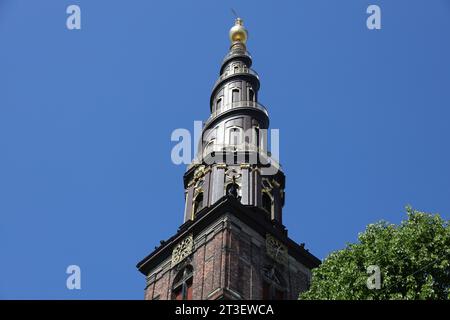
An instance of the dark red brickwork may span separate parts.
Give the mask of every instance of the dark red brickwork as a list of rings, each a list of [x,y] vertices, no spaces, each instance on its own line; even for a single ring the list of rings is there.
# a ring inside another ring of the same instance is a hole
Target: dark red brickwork
[[[266,255],[265,240],[262,236],[253,232],[238,221],[225,220],[213,229],[206,233],[195,238],[195,244],[194,251],[188,261],[180,264],[190,263],[194,267],[193,284],[193,299],[263,299],[263,268],[275,264],[285,283],[285,299],[297,299],[299,292],[306,290],[309,282],[309,270],[293,259],[286,265],[282,266],[274,262]],[[172,283],[180,267],[171,269],[170,260],[159,267],[156,273],[151,271],[145,294],[145,299],[170,299]]]

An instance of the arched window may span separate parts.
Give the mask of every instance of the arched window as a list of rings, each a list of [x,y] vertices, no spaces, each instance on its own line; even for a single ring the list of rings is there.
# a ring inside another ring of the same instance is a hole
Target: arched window
[[[255,102],[255,95],[253,90],[251,89],[249,89],[248,100],[253,102],[254,100]]]
[[[229,144],[235,146],[240,145],[241,143],[241,132],[240,128],[234,127],[229,129]]]
[[[285,299],[285,292],[286,288],[285,283],[280,273],[273,267],[267,267],[263,269],[263,293],[262,295],[264,300],[281,300]]]
[[[188,265],[180,271],[178,273],[174,280],[172,288],[172,300],[192,300],[192,290],[193,270],[192,266]]]
[[[250,136],[246,134],[245,137],[245,150],[249,150],[251,146],[250,145]]]
[[[203,192],[201,192],[195,197],[193,205],[193,218],[195,218],[195,216],[203,207]]]
[[[266,150],[267,150],[267,140],[268,142],[267,135],[267,130],[263,129],[261,130],[260,128],[259,133],[259,149],[263,151]]]
[[[205,157],[211,154],[212,151],[214,151],[214,147],[215,139],[212,140],[207,144],[205,148],[204,155]]]
[[[240,90],[238,89],[233,89],[232,92],[232,103],[239,102],[240,100]]]
[[[272,212],[272,200],[270,196],[267,192],[263,192],[262,195],[262,208],[268,212],[270,215]]]
[[[221,96],[218,100],[217,98],[216,105],[216,112],[220,112],[222,108],[222,98]]]

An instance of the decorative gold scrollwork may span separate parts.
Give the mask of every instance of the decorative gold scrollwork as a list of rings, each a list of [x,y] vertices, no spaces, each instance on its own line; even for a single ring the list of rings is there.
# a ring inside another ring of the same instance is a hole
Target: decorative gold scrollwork
[[[182,261],[192,253],[193,245],[193,238],[192,234],[185,238],[179,243],[176,245],[172,252],[172,266],[176,265]]]
[[[288,252],[287,247],[274,237],[270,234],[266,234],[266,249],[267,255],[273,259],[274,260],[281,264],[286,265],[288,261]]]

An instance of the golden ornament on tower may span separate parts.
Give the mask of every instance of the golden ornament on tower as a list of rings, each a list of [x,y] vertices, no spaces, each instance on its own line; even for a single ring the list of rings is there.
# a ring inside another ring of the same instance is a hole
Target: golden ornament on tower
[[[240,17],[235,20],[235,25],[231,28],[229,34],[231,43],[240,42],[244,44],[246,43],[248,37],[248,33],[246,29],[243,25],[243,21]]]

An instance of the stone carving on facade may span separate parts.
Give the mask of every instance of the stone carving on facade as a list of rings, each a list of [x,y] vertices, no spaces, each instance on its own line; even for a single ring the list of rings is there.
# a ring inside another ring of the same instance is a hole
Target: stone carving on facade
[[[229,169],[225,174],[225,181],[226,191],[228,195],[232,195],[233,196],[239,200],[241,199],[240,193],[240,189],[242,184],[242,174],[240,173],[235,169]]]
[[[194,186],[194,199],[199,193],[203,192],[204,179],[202,178],[196,182]]]
[[[235,169],[230,169],[225,172],[225,184],[231,183],[235,183],[240,186],[242,178],[242,174],[240,173]]]
[[[273,185],[271,181],[269,180],[271,179],[266,178],[262,178],[262,182],[263,186],[269,188],[273,188]]]
[[[262,178],[262,191],[264,192],[268,192],[266,193],[271,194],[273,189],[273,184],[266,178]]]
[[[198,180],[199,179],[205,175],[205,166],[203,165],[201,165],[197,167],[194,173],[194,180]]]
[[[192,180],[189,182],[188,187],[194,185],[198,186],[199,181],[204,181],[204,178],[207,173],[211,170],[210,168],[203,165],[201,165],[197,167],[194,173]]]
[[[286,265],[288,261],[288,251],[286,246],[270,234],[266,234],[266,251],[267,255],[277,262],[283,265]]]
[[[193,236],[192,234],[181,240],[181,242],[176,245],[172,252],[172,267],[176,265],[182,261],[192,253],[193,247]]]

